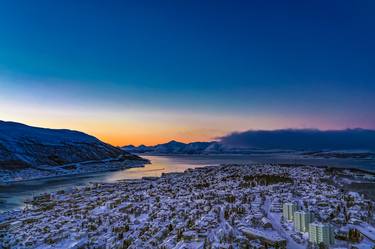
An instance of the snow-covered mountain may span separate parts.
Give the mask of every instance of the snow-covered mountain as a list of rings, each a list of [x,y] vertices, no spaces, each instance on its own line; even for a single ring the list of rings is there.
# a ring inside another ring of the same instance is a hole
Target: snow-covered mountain
[[[33,127],[18,123],[0,121],[0,168],[22,168],[30,166],[47,165],[59,165],[78,162],[94,160],[100,160],[110,158],[115,158],[124,155],[124,151],[103,142],[94,137],[81,132],[63,129],[50,129]]]
[[[153,146],[147,146],[143,145],[137,146],[130,145],[124,146],[121,148],[125,151],[133,153],[141,153],[164,154],[194,154],[201,153],[206,147],[212,143],[210,142],[198,142],[186,144],[172,140],[170,142]]]
[[[149,146],[142,145],[138,146],[130,145],[125,146],[121,147],[121,149],[127,152],[134,153],[143,153],[152,151],[153,149]]]
[[[186,146],[186,144],[172,140],[173,141],[171,141],[167,143],[158,145],[154,148],[153,152],[164,154],[165,153],[179,153],[184,150],[184,149]]]
[[[164,144],[160,144],[153,146],[146,146],[142,145],[137,147],[132,145],[125,146],[121,148],[127,152],[138,153],[161,154],[210,154],[233,153],[233,154],[240,153],[249,153],[254,150],[247,148],[237,148],[226,145],[220,143],[215,141],[211,142],[198,142],[186,143],[178,142],[173,140]]]

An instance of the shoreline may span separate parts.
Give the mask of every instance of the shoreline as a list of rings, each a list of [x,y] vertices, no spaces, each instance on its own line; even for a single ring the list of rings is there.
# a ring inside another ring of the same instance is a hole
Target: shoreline
[[[143,167],[147,164],[151,164],[150,160],[144,159],[143,160],[131,161],[127,165],[111,168],[104,168],[96,170],[84,172],[72,173],[68,173],[60,175],[54,175],[42,177],[38,177],[29,179],[16,180],[1,182],[0,180],[0,187],[4,187],[25,182],[25,183],[40,180],[57,179],[63,179],[67,177],[74,176],[80,176],[84,177],[86,175],[98,173],[111,172],[128,169],[134,168]],[[375,170],[370,170],[348,166],[337,166],[325,164],[317,165],[310,164],[304,163],[276,163],[283,167],[287,167],[306,166],[322,168],[333,170],[341,171],[348,170],[354,173],[360,173],[375,176]],[[142,153],[138,153],[137,156],[164,156],[168,157],[191,156],[242,156],[249,154],[156,154]],[[107,162],[90,162],[90,164],[105,163]],[[81,162],[84,164],[88,162]]]
[[[82,176],[83,177],[86,175],[98,173],[110,172],[128,169],[134,168],[143,167],[147,164],[148,164],[152,163],[147,160],[137,160],[139,161],[134,161],[127,164],[122,167],[110,168],[104,168],[96,170],[84,172],[78,172],[68,173],[60,175],[54,175],[42,177],[37,177],[29,179],[15,180],[10,181],[0,182],[0,187],[5,187],[10,186],[15,184],[19,184],[26,183],[34,181],[54,179],[59,180],[57,179],[62,179],[73,176],[74,177]],[[103,163],[105,162],[100,162],[101,163],[105,164]]]
[[[338,167],[330,165],[312,165],[297,163],[297,164],[279,163],[278,165],[282,167],[302,167],[307,166],[312,167],[323,168],[329,170],[344,171],[348,171],[360,173],[367,174],[374,176],[375,176],[375,171],[372,171],[358,168],[350,167]]]
[[[258,163],[262,164],[267,163],[273,163],[286,166],[286,165],[293,166],[307,166],[325,168],[331,168],[339,170],[349,170],[355,172],[355,171],[368,174],[375,176],[375,167],[371,169],[358,168],[353,166],[347,166],[344,164],[340,166],[331,165],[328,163],[316,164],[296,162],[296,163],[277,162],[278,159],[275,159],[275,162],[251,162],[257,164]],[[244,156],[263,156],[268,154],[260,154],[232,153],[198,154],[187,154],[179,153],[175,154],[161,153],[149,153],[136,153],[136,155],[141,156],[145,156],[168,157],[185,157],[189,156],[193,157],[216,156],[237,156],[239,157]],[[334,158],[312,157],[307,157],[299,155],[295,156],[302,156],[296,158],[290,159],[291,161],[304,160],[341,160],[345,161],[346,160],[352,160],[360,162],[368,162],[374,159],[343,158]],[[278,153],[270,153],[271,156]],[[280,155],[285,155],[285,153],[280,153]]]
[[[306,152],[300,151],[295,151],[289,150],[283,151],[277,150],[279,151],[263,151],[263,150],[248,152],[249,153],[243,152],[233,152],[211,153],[183,153],[153,152],[147,151],[149,152],[143,152],[135,151],[133,152],[129,150],[127,152],[135,154],[139,156],[145,155],[146,156],[179,156],[177,155],[186,156],[216,156],[214,155],[221,156],[236,156],[236,155],[240,156],[247,155],[251,156],[270,155],[278,154],[281,155],[291,155],[300,156],[307,159],[351,159],[362,160],[366,161],[375,159],[375,158],[369,157],[361,158],[349,156],[348,157],[316,155],[312,154],[306,154]]]

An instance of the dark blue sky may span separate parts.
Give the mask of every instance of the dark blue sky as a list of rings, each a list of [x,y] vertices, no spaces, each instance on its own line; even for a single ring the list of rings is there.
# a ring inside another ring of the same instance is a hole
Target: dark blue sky
[[[132,111],[180,113],[197,113],[202,116],[235,115],[235,119],[255,119],[251,128],[296,128],[303,126],[318,128],[337,128],[356,127],[375,128],[374,108],[375,104],[375,1],[138,1],[0,1],[0,75],[1,97],[13,105],[16,98],[18,104],[52,105],[59,103],[74,108],[78,106],[99,107],[124,110],[131,106]],[[225,130],[246,128],[230,124]],[[262,127],[268,120],[274,125]]]

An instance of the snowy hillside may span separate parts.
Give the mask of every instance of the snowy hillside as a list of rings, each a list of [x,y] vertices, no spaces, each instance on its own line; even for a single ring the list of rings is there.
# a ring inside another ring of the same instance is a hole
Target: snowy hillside
[[[94,137],[78,131],[50,129],[33,127],[18,123],[0,121],[0,168],[24,168],[29,166],[48,165],[56,165],[93,160],[100,160],[108,158],[115,158],[125,153],[122,150],[102,142]]]

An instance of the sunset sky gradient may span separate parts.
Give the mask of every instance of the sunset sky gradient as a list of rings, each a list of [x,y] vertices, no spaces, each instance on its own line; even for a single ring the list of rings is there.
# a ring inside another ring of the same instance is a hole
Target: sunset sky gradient
[[[309,128],[329,129],[362,128],[375,129],[375,1],[133,1],[25,1],[1,1],[0,12],[0,119],[20,122],[35,126],[76,129],[86,132],[114,145],[163,143],[173,139],[186,142],[211,140],[231,132],[252,129]]]

